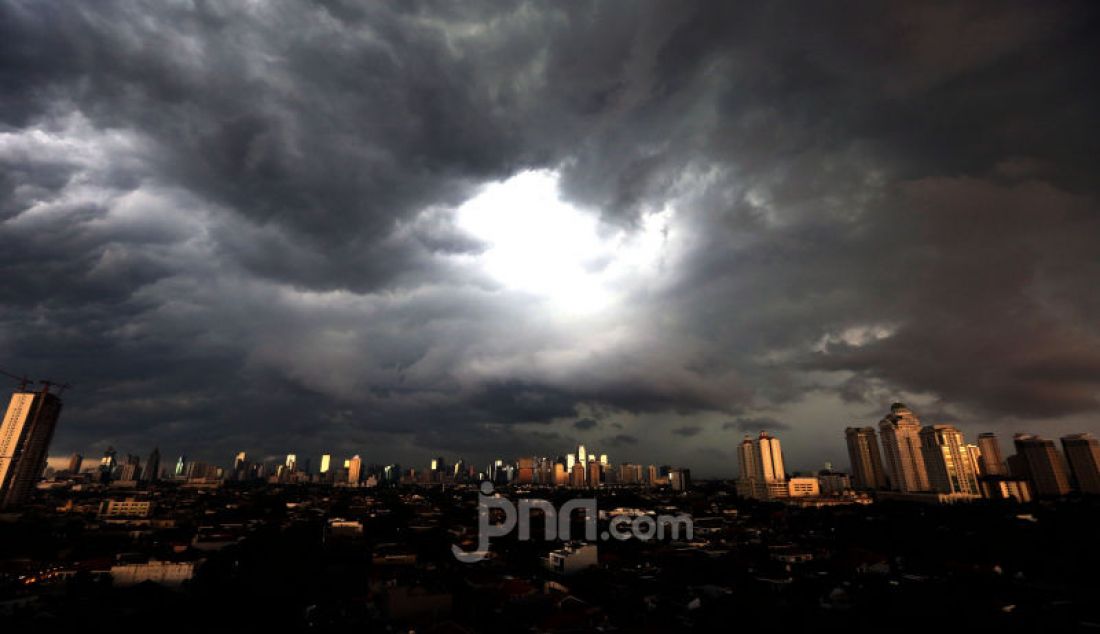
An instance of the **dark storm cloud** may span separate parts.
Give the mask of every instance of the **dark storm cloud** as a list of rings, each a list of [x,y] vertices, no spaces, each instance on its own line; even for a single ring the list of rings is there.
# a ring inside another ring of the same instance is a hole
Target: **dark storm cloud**
[[[469,455],[532,451],[557,440],[519,431],[516,423],[552,423],[587,431],[589,416],[681,417],[680,431],[718,429],[693,418],[714,415],[740,429],[785,426],[751,414],[825,394],[864,412],[898,391],[926,394],[944,410],[998,417],[1054,418],[1100,410],[1100,263],[1094,243],[1100,232],[1094,162],[1098,150],[1097,11],[1089,3],[753,4],[719,3],[303,3],[225,4],[8,2],[0,12],[0,367],[73,380],[61,444],[174,445],[219,456],[245,446],[271,452],[365,447],[402,459],[450,447]],[[653,211],[673,209],[658,276],[623,287],[622,309],[603,320],[557,322],[548,309],[469,264],[489,246],[457,225],[453,210],[486,183],[532,168],[559,170],[563,195],[616,228],[636,232]],[[605,439],[608,446],[636,444],[657,455],[643,429]]]
[[[601,441],[602,445],[611,448],[620,448],[638,444],[639,440],[634,436],[627,434],[616,434],[616,435],[604,438]]]
[[[702,427],[690,425],[676,428],[672,430],[672,433],[684,437],[692,437],[698,435],[702,431]]]
[[[573,425],[574,428],[580,430],[589,430],[594,428],[598,426],[598,422],[594,420],[590,419],[582,419],[574,422]]]
[[[775,432],[790,429],[790,425],[781,422],[771,417],[740,417],[734,420],[726,422],[722,425],[723,430],[735,430],[748,433],[762,431],[760,430]]]

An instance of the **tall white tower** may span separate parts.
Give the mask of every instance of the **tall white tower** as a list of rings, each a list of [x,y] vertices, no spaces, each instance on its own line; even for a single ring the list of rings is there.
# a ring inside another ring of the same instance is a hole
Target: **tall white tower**
[[[906,492],[919,492],[931,490],[921,446],[920,433],[921,425],[917,416],[902,403],[893,403],[890,412],[879,424],[884,456],[891,486],[895,490]]]

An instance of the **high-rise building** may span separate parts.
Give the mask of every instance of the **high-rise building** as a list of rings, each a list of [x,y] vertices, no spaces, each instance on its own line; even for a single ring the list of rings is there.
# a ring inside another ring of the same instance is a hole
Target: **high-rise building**
[[[67,469],[68,473],[73,474],[79,473],[83,462],[83,456],[79,453],[73,453],[70,457]]]
[[[136,456],[128,455],[126,461],[121,467],[119,474],[119,480],[129,482],[136,481],[139,477],[141,473],[140,464],[140,459]]]
[[[534,457],[520,457],[517,461],[517,482],[523,484],[529,484],[534,482],[535,470],[535,461]]]
[[[328,474],[331,468],[332,460],[331,454],[323,454],[321,458],[319,474],[323,475]]]
[[[980,463],[981,475],[986,476],[1006,476],[1008,473],[996,434],[989,432],[979,434],[977,443],[980,451]]]
[[[924,459],[928,478],[932,490],[942,493],[980,495],[975,465],[961,432],[953,426],[940,424],[923,427],[920,432],[921,452]]]
[[[582,464],[586,465],[588,461],[588,457],[584,445],[580,444],[577,449],[577,461]]]
[[[756,441],[758,458],[758,474],[764,482],[775,482],[786,481],[786,476],[779,439],[771,436],[762,431]]]
[[[690,487],[690,470],[685,468],[682,469],[678,468],[670,471],[669,476],[669,482],[670,488],[674,491],[680,492],[687,491]]]
[[[970,470],[974,473],[976,478],[981,477],[983,473],[981,467],[981,451],[978,445],[970,443],[965,445],[966,454],[970,464]]]
[[[231,475],[231,479],[239,481],[244,481],[250,479],[252,470],[245,451],[239,451],[236,455],[233,462],[233,466]]]
[[[565,465],[560,462],[556,462],[554,465],[554,486],[564,486],[568,485],[568,473],[566,470]]]
[[[535,480],[539,483],[544,484],[553,484],[554,480],[553,472],[554,468],[554,461],[548,457],[540,457],[536,462]]]
[[[851,465],[851,473],[854,487],[864,489],[885,489],[890,487],[883,464],[876,433],[874,427],[868,426],[863,428],[847,427],[845,433]]]
[[[643,467],[639,464],[624,463],[619,466],[619,475],[618,479],[621,484],[641,484],[644,478]]]
[[[1022,433],[1015,435],[1013,439],[1016,450],[1016,460],[1012,461],[1014,469],[1013,475],[1025,478],[1031,482],[1034,495],[1038,497],[1059,497],[1068,494],[1070,490],[1069,472],[1062,454],[1057,450],[1053,441],[1035,435]]]
[[[571,486],[575,488],[583,488],[585,485],[585,466],[579,462],[574,464],[571,473]]]
[[[1087,494],[1100,494],[1100,440],[1087,433],[1066,435],[1061,438],[1064,454],[1069,466],[1074,483],[1080,492]]]
[[[438,456],[431,459],[429,467],[431,472],[440,472],[444,470],[446,465],[445,460],[443,456]]]
[[[21,391],[14,392],[0,427],[0,509],[17,506],[25,501],[45,467],[48,449],[59,417],[62,404],[58,396],[49,392],[48,385],[39,392]]]
[[[355,455],[350,460],[348,464],[348,483],[356,487],[360,483],[362,462],[359,455]]]
[[[293,472],[297,470],[297,458],[295,454],[288,454],[286,457],[285,466],[287,470]]]
[[[750,435],[746,435],[738,447],[739,465],[739,478],[745,480],[750,480],[755,478],[757,472],[756,459],[756,454],[752,437]]]
[[[185,477],[186,473],[186,465],[187,463],[185,455],[180,455],[177,460],[173,474],[175,478],[181,478]]]
[[[115,468],[117,464],[117,452],[112,446],[108,446],[101,460],[99,470],[101,482],[107,482],[113,477]]]
[[[147,459],[146,464],[142,472],[141,480],[148,482],[154,482],[159,479],[160,463],[160,457],[159,448],[155,447],[149,455]]]
[[[656,486],[658,478],[658,471],[656,465],[648,465],[645,472],[645,481],[647,486],[652,487]]]
[[[589,461],[587,471],[587,483],[590,488],[596,488],[600,486],[601,482],[601,475],[602,469],[600,463],[593,459]]]
[[[752,437],[746,434],[744,438],[738,446],[739,470],[739,476],[737,482],[737,493],[744,497],[756,497],[756,489],[757,457]]]
[[[574,466],[576,463],[576,456],[573,452],[567,455],[565,464],[567,472],[571,474]]]
[[[879,423],[880,432],[887,474],[892,489],[903,492],[921,492],[931,490],[927,472],[921,449],[920,431],[921,425],[917,416],[902,403],[894,403],[889,414]]]
[[[740,476],[737,484],[738,492],[741,496],[763,499],[774,497],[786,497],[787,481],[779,439],[762,431],[757,438],[746,437],[739,446]]]

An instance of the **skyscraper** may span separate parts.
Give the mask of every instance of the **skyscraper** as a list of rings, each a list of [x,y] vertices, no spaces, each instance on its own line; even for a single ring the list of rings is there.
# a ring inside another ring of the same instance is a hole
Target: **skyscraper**
[[[889,483],[884,468],[875,430],[872,426],[862,428],[848,427],[845,432],[849,455],[854,486],[863,489],[882,489],[889,488]]]
[[[930,487],[927,471],[921,450],[920,431],[921,427],[920,422],[914,413],[901,403],[894,403],[891,407],[891,411],[879,424],[887,473],[892,489],[904,492],[913,492],[928,491]]]
[[[136,456],[128,454],[125,462],[121,467],[119,471],[119,480],[122,481],[132,482],[137,480],[141,474],[140,463],[140,459]]]
[[[952,425],[929,425],[920,430],[921,450],[925,463],[929,482],[933,490],[942,493],[980,495],[977,479],[972,459],[961,432]]]
[[[83,462],[83,456],[79,453],[73,453],[70,457],[67,470],[70,474],[75,474],[79,473]]]
[[[983,471],[981,467],[981,451],[977,444],[970,443],[965,445],[966,455],[970,463],[970,468],[977,478],[983,476]]]
[[[993,433],[989,432],[979,434],[977,443],[980,450],[980,461],[981,475],[986,476],[1004,476],[1009,474],[1003,458],[997,436]]]
[[[567,486],[569,478],[564,464],[560,462],[554,462],[554,473],[553,477],[555,486]]]
[[[738,446],[739,466],[739,478],[745,480],[750,480],[755,478],[757,472],[756,459],[756,455],[752,438],[747,434]]]
[[[524,484],[529,484],[535,482],[535,458],[525,456],[517,459],[517,482]]]
[[[1063,456],[1057,450],[1053,441],[1030,434],[1015,434],[1014,439],[1017,460],[1013,464],[1024,473],[1013,473],[1013,475],[1031,480],[1035,497],[1057,497],[1065,495],[1070,491],[1069,473]]]
[[[585,485],[585,466],[579,462],[572,467],[570,479],[570,485],[575,488],[583,488]]]
[[[1070,468],[1073,479],[1079,491],[1088,494],[1100,494],[1100,440],[1087,433],[1064,436],[1061,440],[1064,453]]]
[[[174,471],[174,478],[181,478],[185,476],[186,472],[186,456],[181,454],[178,458]]]
[[[348,475],[348,483],[356,487],[360,483],[361,477],[361,470],[362,462],[359,455],[355,455],[349,460]]]
[[[323,475],[328,473],[331,467],[331,454],[323,454],[321,458],[320,469],[319,473]]]
[[[601,467],[600,463],[594,460],[590,460],[588,464],[587,473],[587,485],[591,488],[598,488],[601,483]]]
[[[147,459],[145,467],[142,473],[142,480],[149,482],[154,482],[159,479],[160,463],[160,457],[159,448],[155,447],[149,455]]]
[[[786,481],[786,476],[779,439],[771,436],[762,430],[756,442],[758,451],[758,474],[764,482],[771,482]]]
[[[669,475],[670,481],[670,487],[673,491],[682,492],[687,491],[690,487],[690,469],[678,469],[671,470]]]
[[[754,444],[751,436],[747,434],[738,446],[739,470],[739,477],[737,481],[737,492],[739,496],[754,498],[758,497],[756,474],[757,474],[757,458]]]
[[[46,463],[47,452],[60,414],[62,403],[58,396],[49,392],[48,385],[38,392],[18,391],[13,394],[0,428],[0,508],[14,507],[22,503],[33,488]]]
[[[100,480],[105,483],[110,481],[113,476],[117,461],[117,452],[112,446],[108,446],[101,459],[99,471],[100,471]]]
[[[738,483],[738,493],[743,496],[764,499],[775,497],[785,497],[787,489],[785,485],[787,481],[779,438],[771,436],[763,430],[755,440],[748,436],[739,444],[740,476]]]

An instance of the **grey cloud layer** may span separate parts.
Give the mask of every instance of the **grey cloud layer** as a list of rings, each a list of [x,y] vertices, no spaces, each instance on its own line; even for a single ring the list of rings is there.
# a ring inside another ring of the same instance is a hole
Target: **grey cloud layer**
[[[960,416],[1054,418],[1097,411],[1100,388],[1100,259],[1093,243],[1100,232],[1094,162],[1097,153],[1096,10],[1084,4],[968,3],[737,6],[733,3],[460,3],[92,4],[0,2],[0,313],[0,357],[9,369],[64,375],[76,383],[60,442],[71,446],[164,444],[219,457],[240,446],[271,452],[368,445],[402,460],[444,447],[474,455],[555,443],[514,424],[550,422],[565,445],[585,433],[658,460],[664,438],[700,447],[765,419],[781,429],[783,404],[836,395],[861,415],[902,391],[923,394]],[[555,321],[540,304],[462,263],[486,247],[456,226],[451,211],[485,184],[530,168],[560,169],[563,195],[615,227],[633,232],[647,212],[673,207],[669,258],[659,280],[626,288],[628,309],[578,322]],[[668,429],[627,429],[620,435],[582,421],[667,415]]]

